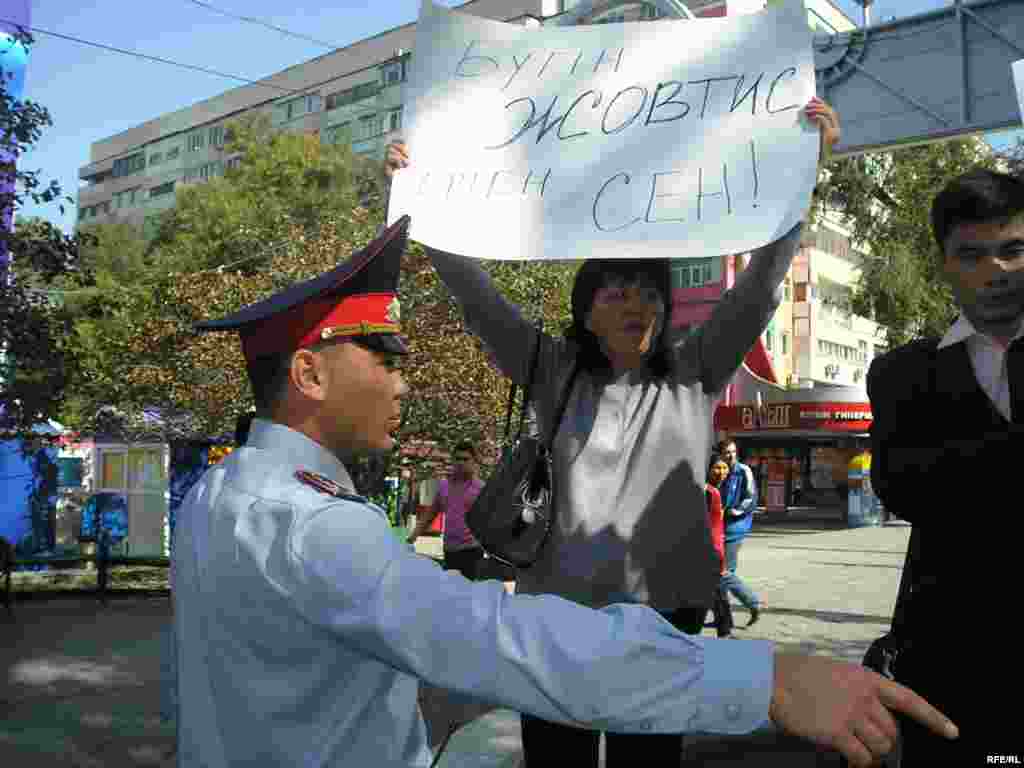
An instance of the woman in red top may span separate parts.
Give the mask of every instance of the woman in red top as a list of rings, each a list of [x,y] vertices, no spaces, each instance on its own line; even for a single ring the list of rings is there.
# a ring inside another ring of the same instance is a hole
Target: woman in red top
[[[719,557],[721,573],[725,574],[724,515],[721,497],[718,489],[729,474],[729,467],[724,458],[715,453],[709,462],[708,481],[705,486],[705,492],[707,504],[709,528],[713,545]],[[711,609],[714,617],[714,624],[719,638],[730,638],[734,624],[727,593],[719,587]]]

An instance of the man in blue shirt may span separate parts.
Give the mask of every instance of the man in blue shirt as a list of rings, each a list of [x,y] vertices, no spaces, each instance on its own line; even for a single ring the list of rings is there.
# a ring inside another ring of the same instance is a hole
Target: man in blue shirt
[[[569,726],[630,733],[749,732],[770,718],[782,729],[844,753],[857,765],[867,765],[892,750],[898,731],[892,712],[904,713],[952,739],[956,727],[915,693],[854,664],[779,652],[767,641],[728,642],[684,635],[646,605],[615,605],[596,611],[550,595],[509,595],[498,581],[472,582],[416,554],[393,534],[384,511],[357,495],[342,460],[353,456],[392,450],[406,385],[397,364],[408,350],[399,333],[398,272],[409,220],[404,216],[367,247],[333,270],[199,329],[238,331],[258,410],[247,443],[205,473],[186,498],[176,530],[174,616],[179,675],[178,764],[181,768],[241,766],[427,768],[432,758],[416,696],[420,680]]]
[[[733,439],[726,439],[719,444],[718,451],[725,458],[730,470],[721,490],[725,524],[725,556],[727,573],[722,580],[722,588],[734,595],[751,612],[747,627],[751,626],[759,619],[762,603],[752,589],[742,581],[736,573],[738,562],[738,554],[744,539],[751,530],[754,510],[757,504],[757,485],[750,467],[738,461],[737,445]]]

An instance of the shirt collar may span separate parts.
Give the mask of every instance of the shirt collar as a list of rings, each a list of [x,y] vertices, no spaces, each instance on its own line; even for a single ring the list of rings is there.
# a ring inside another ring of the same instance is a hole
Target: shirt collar
[[[246,447],[269,451],[287,457],[288,462],[303,469],[323,476],[337,483],[348,491],[355,493],[354,484],[342,462],[325,448],[305,435],[289,427],[266,419],[256,418],[252,423]]]
[[[944,336],[938,345],[938,349],[942,349],[970,339],[976,336],[994,345],[996,343],[991,338],[977,330],[966,316],[961,314]],[[1018,329],[1014,339],[1020,338],[1024,332],[1024,323]]]

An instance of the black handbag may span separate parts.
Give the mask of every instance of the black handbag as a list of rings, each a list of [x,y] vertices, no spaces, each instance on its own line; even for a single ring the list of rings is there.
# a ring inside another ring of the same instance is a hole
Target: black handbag
[[[549,435],[540,437],[523,434],[525,416],[532,398],[542,334],[539,324],[522,403],[517,431],[511,443],[509,437],[516,387],[511,385],[507,410],[503,451],[500,461],[466,515],[467,525],[488,556],[515,568],[524,569],[535,563],[550,533],[553,522],[553,471],[551,447],[563,415],[575,376],[575,368],[561,396]]]

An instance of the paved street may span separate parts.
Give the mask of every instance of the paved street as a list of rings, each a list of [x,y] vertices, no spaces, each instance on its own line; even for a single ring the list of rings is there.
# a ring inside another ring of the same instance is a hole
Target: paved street
[[[4,765],[61,766],[172,766],[173,732],[159,722],[160,631],[169,616],[167,598],[121,599],[103,609],[91,601],[61,599],[17,603],[13,620],[0,617],[0,667],[4,674],[0,694],[0,747]],[[904,525],[841,531],[835,522],[809,520],[781,525],[760,524],[740,554],[740,572],[769,605],[760,622],[749,630],[737,630],[737,635],[776,640],[784,647],[859,661],[869,642],[885,631],[895,595],[909,531]],[[518,724],[514,714],[433,689],[424,689],[422,697],[433,743],[439,743],[452,723],[476,721],[457,731],[438,767],[516,766],[520,758]],[[838,765],[836,756],[821,754],[808,746],[766,731],[739,739],[690,737],[683,763],[720,767],[745,765],[821,768]],[[737,608],[737,624],[746,624],[747,615]]]

